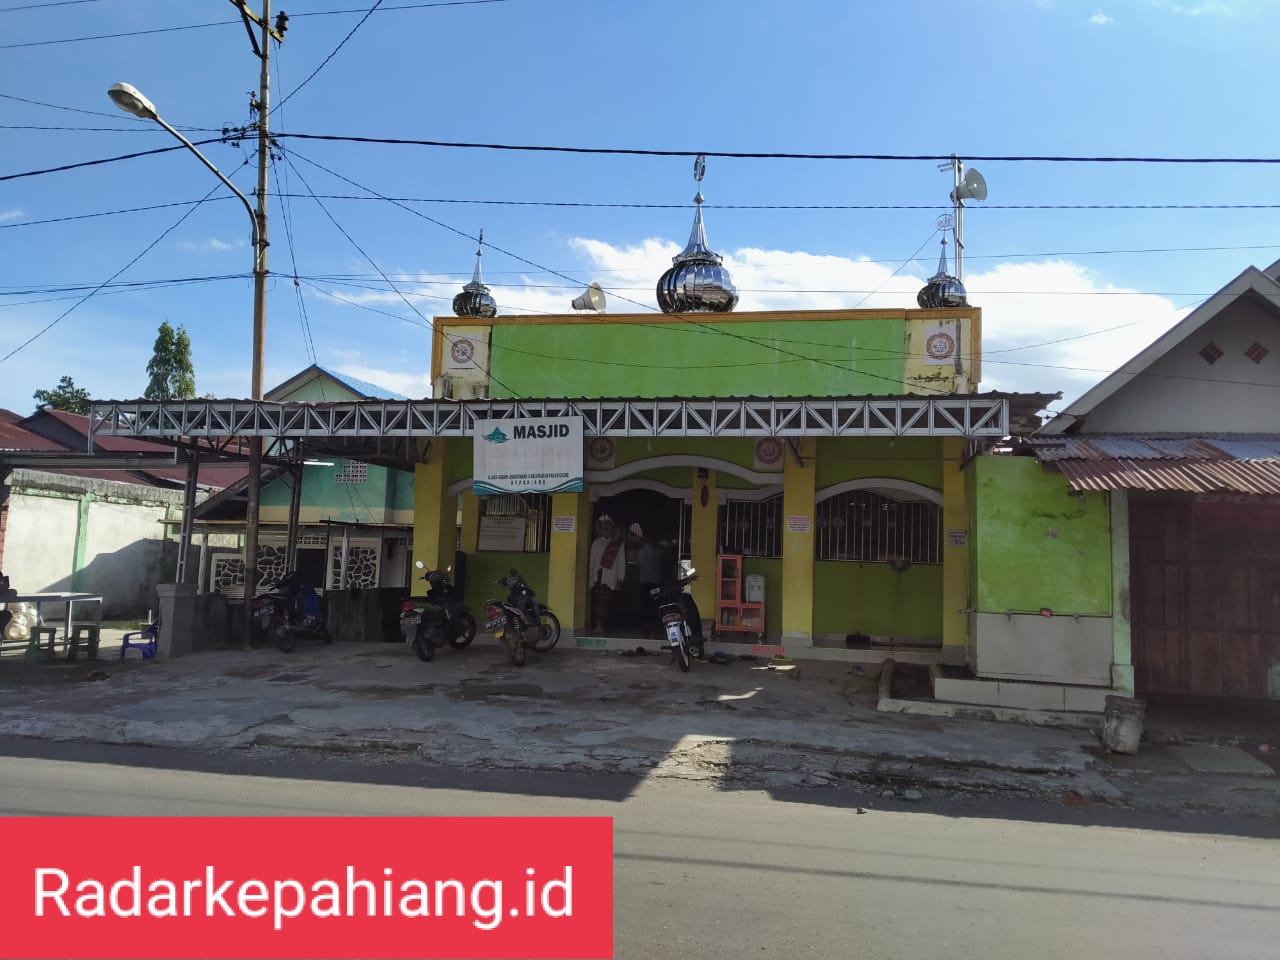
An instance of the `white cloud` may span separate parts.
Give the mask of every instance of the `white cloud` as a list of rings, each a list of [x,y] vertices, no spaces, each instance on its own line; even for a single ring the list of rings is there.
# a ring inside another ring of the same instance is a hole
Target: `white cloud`
[[[0,222],[12,220],[21,218],[25,213],[19,209],[10,209],[6,210],[0,211]]]
[[[1100,10],[1091,17],[1089,22],[1092,24],[1102,26],[1108,25],[1114,22],[1115,19]]]
[[[337,372],[386,389],[413,399],[425,398],[431,395],[430,375],[426,372],[409,372],[372,366],[366,363],[359,351],[343,350],[333,350],[336,361],[321,364]]]
[[[1204,2],[1188,4],[1169,0],[1154,0],[1154,6],[1160,9],[1168,10],[1174,14],[1193,17],[1210,16],[1231,17],[1251,11],[1253,6],[1252,0],[1204,0]]]
[[[230,243],[212,237],[200,242],[184,241],[181,245],[184,249],[195,251],[207,251],[224,252],[244,246],[244,242],[238,242],[234,244]]]

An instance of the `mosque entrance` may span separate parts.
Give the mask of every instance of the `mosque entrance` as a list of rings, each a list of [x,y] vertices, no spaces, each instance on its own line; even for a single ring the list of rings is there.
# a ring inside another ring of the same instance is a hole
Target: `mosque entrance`
[[[661,635],[655,612],[643,588],[647,580],[665,581],[676,576],[681,558],[688,550],[688,507],[680,500],[650,489],[634,488],[596,501],[593,508],[592,541],[588,565],[588,582],[590,609],[590,631],[598,635],[651,638]]]

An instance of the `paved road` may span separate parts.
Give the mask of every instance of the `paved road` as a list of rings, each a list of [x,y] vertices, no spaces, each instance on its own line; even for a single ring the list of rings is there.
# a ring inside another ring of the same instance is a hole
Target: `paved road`
[[[806,791],[786,800],[756,792],[731,792],[687,781],[559,774],[464,773],[403,763],[365,764],[279,755],[261,759],[229,754],[194,757],[171,751],[65,744],[0,742],[0,814],[447,815],[584,814],[616,817],[616,956],[622,960],[744,960],[755,957],[941,960],[953,958],[1274,958],[1280,938],[1280,839],[1258,836],[1258,824],[1220,822],[1217,832],[1176,832],[1153,820],[1104,826],[1088,812],[1049,807],[1003,811],[912,806],[855,808],[843,791]],[[1185,819],[1178,826],[1204,831],[1206,824]]]

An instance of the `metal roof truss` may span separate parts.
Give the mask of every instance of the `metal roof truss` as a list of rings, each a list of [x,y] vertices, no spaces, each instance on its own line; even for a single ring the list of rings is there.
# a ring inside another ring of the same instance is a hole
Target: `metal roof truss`
[[[323,404],[215,400],[95,403],[90,408],[90,434],[148,438],[269,436],[278,438],[473,437],[476,420],[581,415],[587,436],[771,437],[934,436],[1003,438],[1009,431],[1009,400],[1005,397],[951,397],[889,398],[725,399],[477,400],[357,401]]]

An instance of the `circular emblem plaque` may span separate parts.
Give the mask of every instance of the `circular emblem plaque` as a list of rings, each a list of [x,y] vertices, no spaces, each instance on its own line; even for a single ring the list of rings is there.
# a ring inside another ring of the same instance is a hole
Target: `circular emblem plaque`
[[[588,448],[589,457],[594,461],[599,462],[606,462],[614,456],[614,444],[612,439],[608,437],[593,437],[590,442]]]
[[[756,458],[760,463],[771,465],[778,463],[782,457],[783,449],[781,442],[773,438],[763,438],[756,443]]]
[[[955,341],[951,334],[938,332],[929,336],[926,342],[926,351],[929,357],[935,359],[943,359],[952,355],[955,349]]]
[[[475,351],[474,345],[471,340],[461,338],[454,341],[451,346],[451,356],[454,362],[458,364],[465,364],[471,362],[474,357]]]

